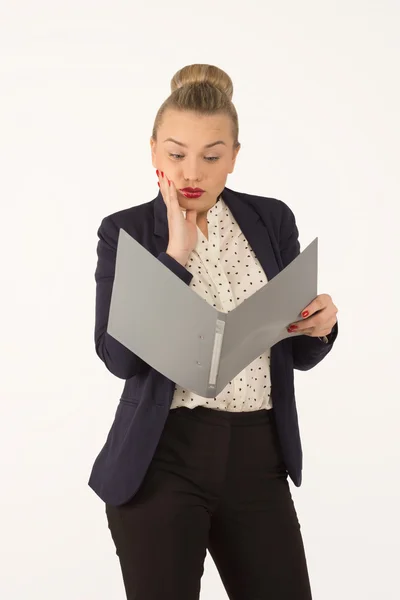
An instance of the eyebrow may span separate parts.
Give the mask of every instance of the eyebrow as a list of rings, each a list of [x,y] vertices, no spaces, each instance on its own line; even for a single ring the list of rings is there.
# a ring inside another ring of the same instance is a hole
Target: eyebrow
[[[217,145],[221,144],[226,146],[225,142],[221,140],[220,140],[213,142],[204,146],[204,148],[210,148]],[[168,138],[164,140],[164,143],[168,141],[170,141],[180,146],[187,148],[187,145],[184,144],[172,138]]]

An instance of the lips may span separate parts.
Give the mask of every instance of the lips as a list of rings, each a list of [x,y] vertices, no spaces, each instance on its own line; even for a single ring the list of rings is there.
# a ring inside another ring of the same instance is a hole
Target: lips
[[[184,188],[180,189],[180,191],[185,197],[190,198],[199,198],[204,192],[205,191],[200,188],[196,188],[186,187],[188,188]]]

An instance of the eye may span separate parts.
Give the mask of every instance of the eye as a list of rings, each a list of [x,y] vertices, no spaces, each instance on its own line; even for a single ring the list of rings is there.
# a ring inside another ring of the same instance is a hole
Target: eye
[[[175,160],[179,160],[185,157],[184,156],[184,155],[169,153],[169,156]],[[214,162],[218,161],[220,157],[215,157],[215,156],[213,157],[204,157],[207,162]]]

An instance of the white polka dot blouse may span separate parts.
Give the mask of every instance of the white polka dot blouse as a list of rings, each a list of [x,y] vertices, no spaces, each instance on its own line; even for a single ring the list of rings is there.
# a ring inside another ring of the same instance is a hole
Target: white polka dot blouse
[[[235,220],[231,212],[220,195],[215,205],[207,212],[208,230],[208,240],[198,227],[198,243],[189,258],[186,269],[194,275],[189,286],[204,299],[221,312],[229,312],[267,283],[267,277],[248,242]],[[241,372],[214,398],[204,398],[176,385],[172,402],[171,409],[184,406],[191,408],[202,406],[212,409],[239,412],[272,408],[270,373],[270,356],[268,351],[256,359]]]

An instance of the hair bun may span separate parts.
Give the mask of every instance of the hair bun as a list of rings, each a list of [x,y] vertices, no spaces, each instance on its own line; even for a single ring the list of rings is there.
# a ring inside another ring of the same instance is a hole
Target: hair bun
[[[230,100],[232,100],[233,92],[233,84],[231,79],[228,74],[221,69],[215,66],[206,64],[192,64],[181,68],[173,77],[171,81],[171,93],[184,86],[201,83],[207,83],[217,88],[222,92],[227,95]]]

